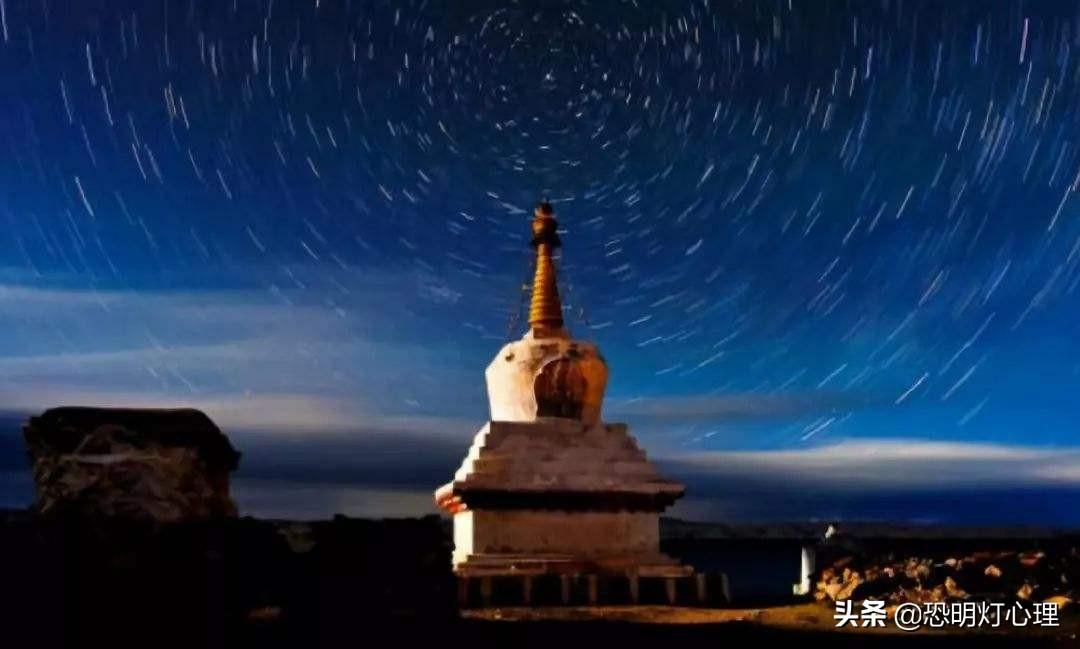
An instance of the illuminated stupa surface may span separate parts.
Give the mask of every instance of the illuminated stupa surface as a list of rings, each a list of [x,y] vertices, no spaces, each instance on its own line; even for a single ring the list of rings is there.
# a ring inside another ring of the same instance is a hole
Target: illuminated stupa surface
[[[659,552],[659,514],[684,493],[683,485],[662,478],[622,423],[603,423],[601,410],[609,371],[595,344],[573,339],[564,326],[553,255],[560,242],[553,210],[544,202],[535,209],[531,242],[536,251],[536,265],[529,315],[530,328],[523,338],[503,346],[486,371],[491,420],[479,430],[467,455],[452,481],[435,491],[436,503],[453,515],[455,548],[452,561],[458,574],[613,572],[646,575],[684,575],[691,571]]]

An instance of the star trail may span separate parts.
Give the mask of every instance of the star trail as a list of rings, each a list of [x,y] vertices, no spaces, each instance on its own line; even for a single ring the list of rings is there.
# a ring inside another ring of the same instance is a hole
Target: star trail
[[[796,458],[782,470],[864,485],[844,467],[910,455],[942,470],[912,469],[908,481],[934,480],[970,459],[1002,460],[969,482],[1007,475],[1024,485],[1074,486],[1080,475],[1075,427],[1080,376],[1080,60],[1080,12],[1060,2],[770,2],[229,0],[225,1],[0,0],[0,407],[15,413],[70,402],[198,405],[235,430],[270,430],[291,439],[355,430],[360,437],[398,430],[457,449],[486,413],[482,370],[505,340],[521,335],[529,265],[528,220],[538,199],[553,203],[563,230],[559,274],[569,329],[601,346],[611,368],[606,415],[630,423],[652,455],[695,467]],[[387,460],[407,472],[409,452]]]

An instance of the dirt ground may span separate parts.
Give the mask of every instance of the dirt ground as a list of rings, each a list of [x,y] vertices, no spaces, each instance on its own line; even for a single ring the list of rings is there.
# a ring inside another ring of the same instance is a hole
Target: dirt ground
[[[836,628],[833,609],[816,603],[798,605],[739,609],[713,609],[657,606],[492,608],[463,611],[462,618],[475,622],[555,623],[611,623],[615,626],[656,626],[699,627],[701,632],[712,626],[721,635],[726,627],[739,627],[742,633],[755,628],[765,631],[804,633],[811,635],[825,634],[836,640],[878,639],[904,642],[934,639],[954,645],[961,638],[1007,646],[1019,642],[1051,646],[1080,646],[1080,614],[1063,610],[1060,627],[1004,627],[993,629],[924,628],[914,632],[906,632],[896,628],[890,617],[885,628]]]

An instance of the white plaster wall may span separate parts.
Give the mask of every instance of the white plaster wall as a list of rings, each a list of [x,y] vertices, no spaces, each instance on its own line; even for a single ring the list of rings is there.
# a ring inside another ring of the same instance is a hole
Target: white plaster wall
[[[521,510],[481,510],[460,513],[454,516],[455,553],[454,562],[458,565],[471,554],[503,554],[538,555],[563,554],[589,558],[646,554],[652,555],[659,553],[659,514],[654,512],[572,512]]]
[[[453,527],[454,549],[452,556],[453,565],[458,565],[464,562],[470,555],[474,553],[473,546],[473,511],[464,511],[458,513],[453,516]]]

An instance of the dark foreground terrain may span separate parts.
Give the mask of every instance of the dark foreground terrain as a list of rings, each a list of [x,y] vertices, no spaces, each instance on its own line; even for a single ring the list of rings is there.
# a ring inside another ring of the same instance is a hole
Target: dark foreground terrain
[[[81,521],[41,520],[24,513],[9,513],[0,525],[0,566],[7,603],[1,610],[3,635],[17,647],[90,646],[91,641],[155,646],[218,647],[243,645],[310,646],[341,636],[354,638],[377,629],[447,629],[457,619],[455,583],[449,569],[449,550],[438,518],[373,521],[341,518],[310,524],[243,519],[164,525],[107,520]]]
[[[973,647],[988,648],[1043,647],[1069,647],[1080,646],[1074,635],[997,635],[985,633],[953,634],[932,634],[921,632],[910,634],[855,633],[820,630],[808,630],[766,625],[753,622],[697,623],[688,624],[603,621],[545,621],[523,622],[472,621],[461,624],[454,632],[455,637],[487,647],[619,646],[642,647],[745,647],[749,646],[786,647],[798,646],[839,648],[856,647]]]
[[[837,633],[831,629],[832,608],[818,603],[750,610],[751,603],[736,601],[731,609],[715,610],[657,607],[602,607],[457,611],[455,581],[449,570],[450,549],[444,523],[437,518],[372,521],[342,518],[313,523],[235,519],[203,524],[154,525],[118,522],[41,520],[25,512],[0,513],[0,570],[4,590],[0,610],[0,647],[109,646],[178,647],[443,646],[498,647],[623,646],[709,647],[724,644],[811,642],[811,646],[992,646],[1076,646],[1074,621],[1063,614],[1062,628],[1051,633],[1028,631],[1022,635]]]

